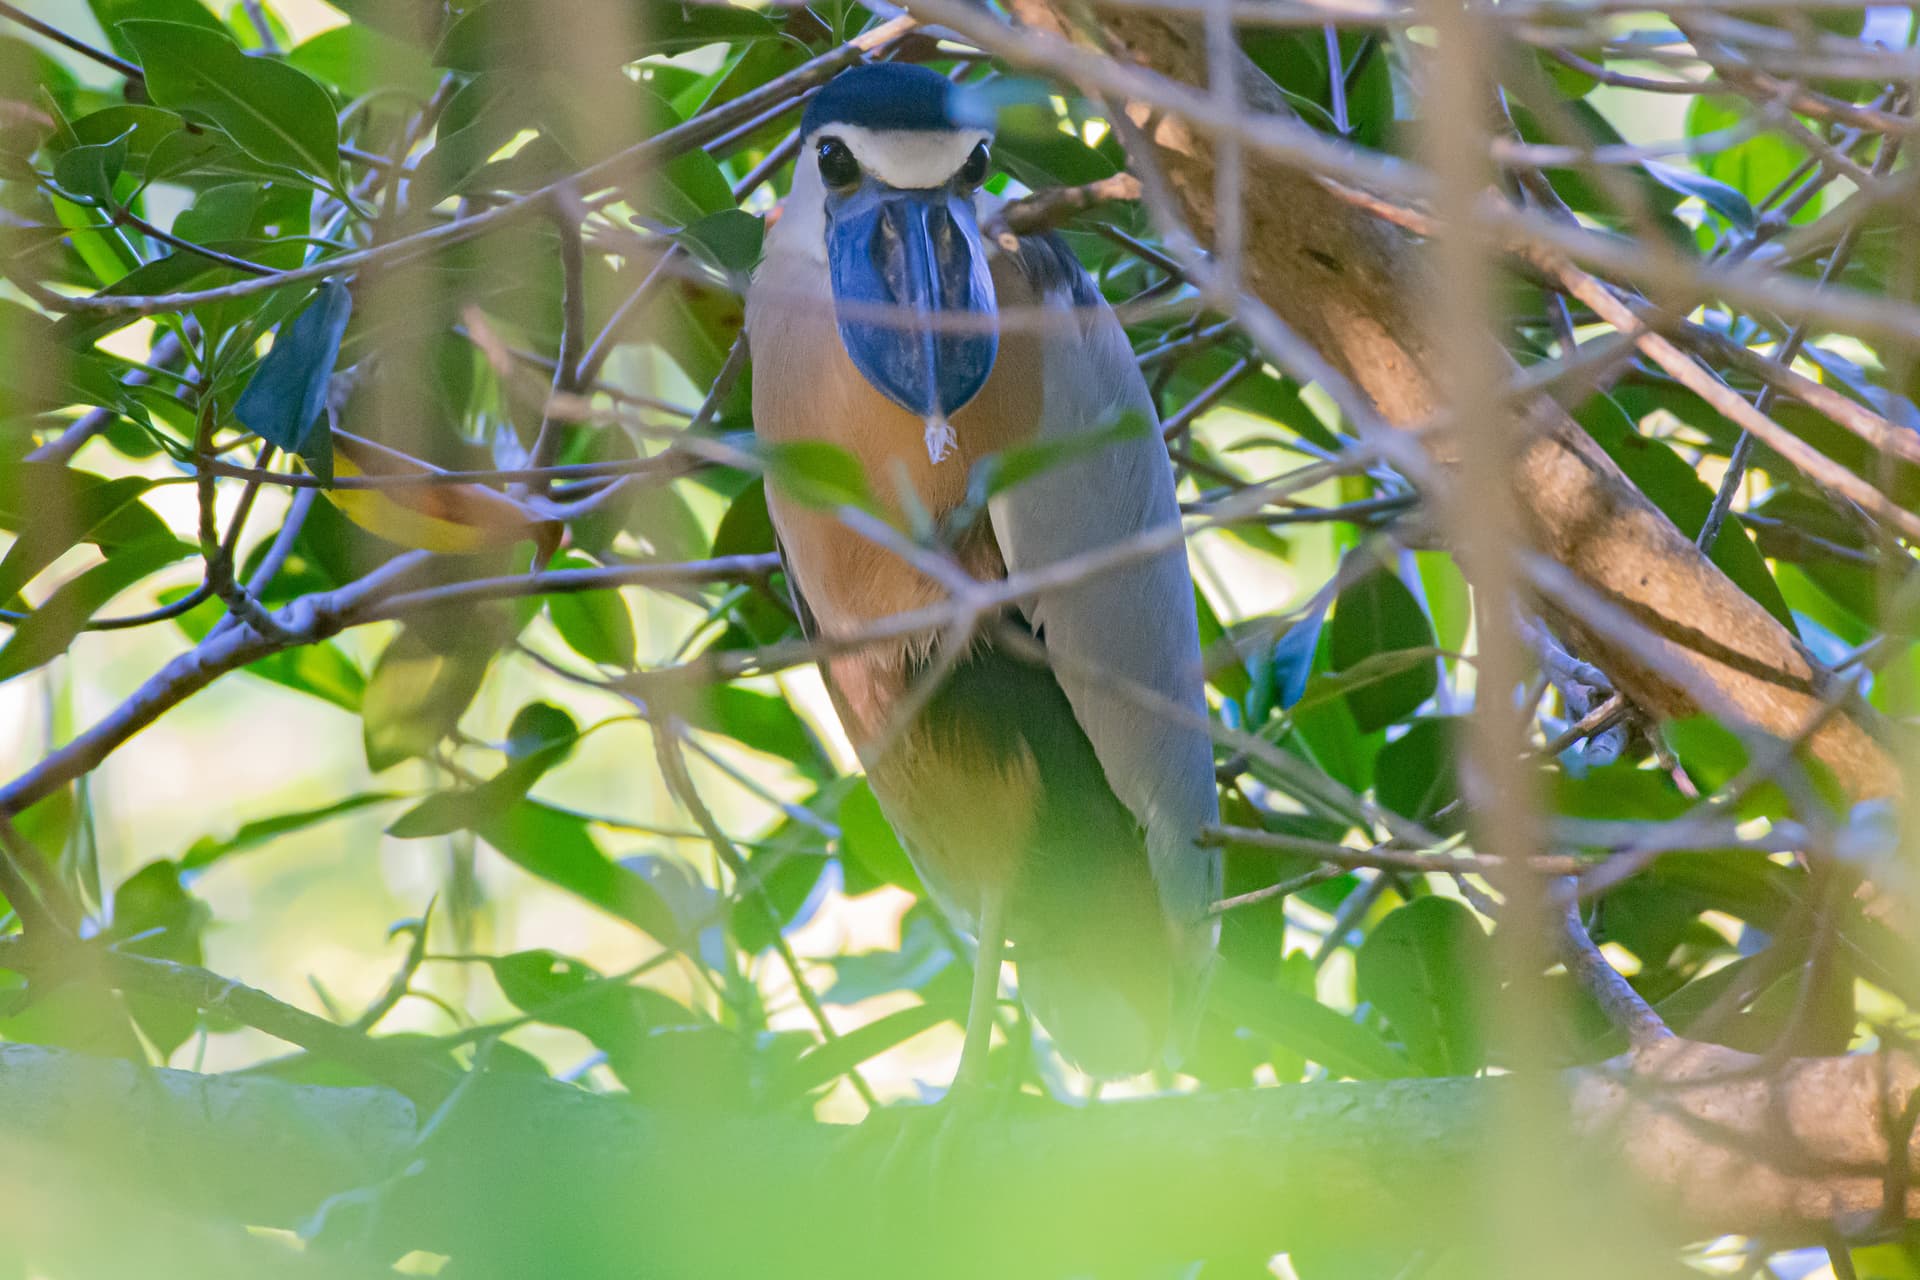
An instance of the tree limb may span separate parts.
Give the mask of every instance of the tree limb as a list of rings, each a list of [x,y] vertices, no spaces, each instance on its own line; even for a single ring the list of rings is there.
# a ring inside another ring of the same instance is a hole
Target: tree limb
[[[1823,713],[1812,667],[1784,627],[1719,571],[1624,475],[1564,410],[1543,401],[1527,412],[1528,436],[1517,448],[1511,479],[1531,542],[1588,586],[1652,629],[1671,663],[1685,665],[1751,726],[1790,739]],[[1395,426],[1410,427],[1432,420],[1444,408],[1442,370],[1420,310],[1431,289],[1429,268],[1414,240],[1341,199],[1310,169],[1287,164],[1270,149],[1248,156],[1243,285],[1313,346]],[[1207,46],[1197,23],[1147,11],[1107,10],[1100,15],[1098,35],[1117,59],[1187,85],[1207,84]],[[1700,710],[1697,699],[1603,629],[1556,607],[1552,624],[1598,664],[1635,703],[1658,717],[1686,717]],[[1216,227],[1213,137],[1170,113],[1151,122],[1154,157],[1165,170],[1186,220],[1203,237]],[[1891,759],[1855,721],[1835,716],[1814,734],[1809,748],[1858,797],[1895,794],[1901,786]],[[1012,10],[1028,26],[1058,34],[1073,30],[1073,8],[1061,0],[1017,0]],[[1277,89],[1256,69],[1239,76],[1250,113],[1271,118],[1290,114]],[[925,0],[925,17],[942,20],[952,17],[942,0]],[[1438,462],[1450,463],[1445,442],[1433,441]],[[1019,60],[1018,43],[999,51]]]
[[[246,1223],[292,1226],[331,1194],[382,1185],[378,1249],[387,1260],[414,1248],[455,1256],[463,1277],[789,1274],[900,1275],[908,1258],[914,1274],[1025,1275],[1286,1248],[1325,1232],[1389,1221],[1415,1241],[1443,1229],[1482,1189],[1462,1172],[1484,1157],[1511,1079],[1443,1079],[1309,1085],[1125,1103],[988,1122],[955,1135],[935,1168],[898,1164],[866,1131],[786,1116],[666,1112],[511,1074],[481,1076],[423,1143],[413,1107],[387,1090],[302,1087],[260,1076],[210,1077],[9,1044],[0,1048],[0,1135],[12,1150],[45,1146],[98,1166],[104,1184],[143,1187],[169,1207]],[[1539,1134],[1599,1191],[1624,1167],[1620,1189],[1676,1239],[1763,1230],[1775,1245],[1839,1231],[1858,1236],[1920,1211],[1911,1116],[1920,1091],[1920,1062],[1897,1054],[1793,1061],[1762,1075],[1748,1054],[1671,1040],[1611,1063],[1566,1073],[1559,1131]],[[0,1204],[0,1227],[32,1231]],[[393,1165],[420,1161],[405,1178]]]

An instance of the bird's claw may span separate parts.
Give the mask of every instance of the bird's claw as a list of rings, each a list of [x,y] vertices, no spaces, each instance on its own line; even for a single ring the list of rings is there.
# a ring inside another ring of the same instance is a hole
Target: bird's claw
[[[956,447],[957,437],[953,427],[942,414],[935,413],[927,417],[924,439],[930,461],[935,464],[939,463]]]

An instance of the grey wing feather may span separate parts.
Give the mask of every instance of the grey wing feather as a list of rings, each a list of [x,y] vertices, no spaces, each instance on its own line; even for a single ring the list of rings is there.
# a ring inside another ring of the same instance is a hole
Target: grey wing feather
[[[1169,916],[1184,926],[1199,963],[1212,945],[1205,909],[1219,892],[1219,858],[1193,842],[1199,827],[1218,817],[1192,581],[1182,543],[1043,595],[1030,608],[1030,620],[1053,658],[1052,665],[1116,795],[1146,830],[1153,871]],[[1156,429],[1044,471],[991,500],[990,518],[1010,571],[1026,571],[1123,540],[1148,528],[1179,524],[1175,482],[1164,443]],[[1158,427],[1154,404],[1120,323],[1063,241],[1050,235],[1022,239],[1016,262],[1045,306],[1062,314],[1046,323],[1041,440],[1108,429],[1130,412]]]

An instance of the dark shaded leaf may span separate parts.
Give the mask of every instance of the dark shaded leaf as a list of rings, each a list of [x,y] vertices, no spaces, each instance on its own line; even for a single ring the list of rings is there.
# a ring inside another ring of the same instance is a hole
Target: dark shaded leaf
[[[313,431],[321,417],[341,343],[352,309],[352,297],[346,286],[328,281],[316,291],[313,301],[292,321],[282,326],[273,344],[234,407],[235,417],[264,439],[312,463],[317,461]],[[314,468],[323,477],[332,475],[329,461]]]
[[[1410,590],[1393,573],[1383,568],[1368,573],[1339,592],[1329,630],[1329,659],[1333,670],[1346,673],[1376,655],[1435,646],[1433,628]],[[1439,681],[1433,660],[1410,663],[1392,674],[1347,690],[1345,696],[1361,731],[1376,729],[1405,718],[1435,693]]]
[[[1642,169],[1663,186],[1685,195],[1697,198],[1742,232],[1752,232],[1756,223],[1756,213],[1745,195],[1727,184],[1701,174],[1648,161],[1642,164]]]
[[[1464,812],[1455,806],[1460,797],[1456,766],[1459,730],[1456,718],[1418,719],[1408,726],[1406,734],[1382,747],[1376,762],[1376,789],[1378,800],[1388,808],[1444,834],[1459,830],[1464,825]],[[1455,805],[1443,821],[1435,816]]]
[[[1376,1008],[1400,1036],[1410,1057],[1429,1075],[1465,1075],[1475,1073],[1485,1062],[1485,1045],[1479,986],[1491,979],[1492,946],[1471,910],[1450,899],[1426,896],[1391,913],[1370,931],[1356,958],[1358,995]]]

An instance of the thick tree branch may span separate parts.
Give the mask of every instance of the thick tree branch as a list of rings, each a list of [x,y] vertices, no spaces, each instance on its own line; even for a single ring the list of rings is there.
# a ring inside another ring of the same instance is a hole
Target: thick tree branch
[[[384,1185],[375,1253],[390,1259],[414,1248],[453,1255],[465,1277],[793,1274],[899,1275],[910,1258],[913,1274],[1019,1275],[1286,1248],[1332,1229],[1389,1221],[1414,1240],[1442,1231],[1480,1190],[1459,1172],[1481,1159],[1510,1081],[1455,1079],[1313,1085],[1154,1100],[986,1123],[952,1136],[936,1169],[903,1165],[862,1128],[819,1126],[799,1117],[669,1114],[519,1076],[481,1076],[419,1146],[419,1117],[401,1097],[383,1090],[299,1087],[264,1077],[207,1077],[14,1045],[0,1047],[0,1135],[12,1150],[59,1144],[67,1159],[96,1164],[104,1184],[144,1187],[166,1207],[243,1223],[295,1226],[331,1194]],[[1609,1170],[1631,1170],[1621,1187],[1675,1239],[1764,1230],[1775,1244],[1833,1230],[1859,1235],[1920,1210],[1911,1119],[1920,1064],[1899,1055],[1798,1060],[1759,1075],[1754,1057],[1674,1040],[1605,1066],[1568,1073],[1558,1131],[1538,1135],[1605,1188]]]
[[[1669,662],[1686,667],[1744,721],[1779,738],[1792,738],[1822,714],[1815,673],[1787,630],[1725,576],[1646,498],[1562,409],[1543,401],[1527,412],[1528,434],[1510,474],[1533,545],[1656,634]],[[1420,309],[1432,294],[1429,267],[1416,242],[1337,196],[1310,168],[1294,167],[1267,150],[1248,157],[1243,285],[1305,339],[1396,426],[1411,427],[1435,419],[1444,408],[1442,371]],[[1189,86],[1208,83],[1206,45],[1198,23],[1151,12],[1107,10],[1097,33],[1117,57]],[[1602,667],[1634,702],[1657,716],[1685,717],[1701,709],[1695,697],[1605,630],[1556,609],[1553,627]],[[1155,160],[1164,168],[1186,221],[1203,237],[1216,227],[1213,138],[1171,113],[1151,121]],[[1853,720],[1835,716],[1813,735],[1810,749],[1858,796],[1893,794],[1900,786],[1887,754]],[[1026,24],[1057,33],[1073,30],[1077,10],[1058,0],[1021,0],[1013,9]],[[1265,77],[1251,70],[1240,77],[1250,111],[1269,117],[1290,114],[1278,91]],[[926,17],[949,17],[946,4],[929,0]],[[1441,464],[1456,462],[1441,439],[1432,443]]]

